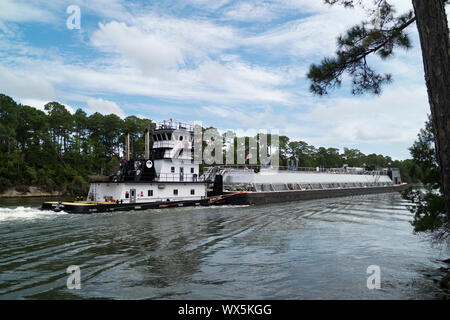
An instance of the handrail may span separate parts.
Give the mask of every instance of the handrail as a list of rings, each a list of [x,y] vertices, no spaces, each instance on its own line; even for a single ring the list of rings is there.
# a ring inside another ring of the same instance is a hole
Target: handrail
[[[339,168],[307,167],[297,167],[295,168],[287,166],[283,166],[273,167],[261,165],[244,164],[232,165],[226,164],[228,165],[217,165],[216,167],[220,169],[241,169],[251,171],[255,169],[272,169],[282,171],[286,171],[286,173],[306,172],[315,173],[322,173],[345,174],[373,175],[387,175],[387,169],[373,170],[365,170],[364,168],[354,167]],[[206,169],[211,168],[211,166],[203,168]]]
[[[190,174],[170,173],[161,173],[159,174],[158,174],[155,180],[159,182],[194,182],[201,181],[199,175],[194,173],[195,174]]]
[[[176,120],[165,120],[156,124],[156,130],[165,129],[172,129],[176,130],[180,129],[194,132],[194,126],[190,124],[186,123]]]

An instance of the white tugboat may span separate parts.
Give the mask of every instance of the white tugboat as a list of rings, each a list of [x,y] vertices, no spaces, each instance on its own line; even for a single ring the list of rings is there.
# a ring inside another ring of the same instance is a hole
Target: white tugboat
[[[145,147],[145,160],[136,160],[130,159],[130,144],[127,136],[126,158],[120,165],[119,171],[112,181],[103,182],[99,181],[92,181],[88,195],[88,201],[119,201],[126,204],[168,201],[204,200],[207,195],[207,182],[200,180],[199,171],[200,162],[195,162],[193,158],[193,140],[194,132],[192,126],[176,121],[166,121],[157,125],[155,130],[146,132]],[[153,139],[153,148],[149,149],[150,133]]]
[[[169,120],[157,124],[155,130],[147,130],[145,134],[145,158],[140,160],[131,159],[129,134],[126,141],[125,158],[121,163],[116,176],[92,178],[86,201],[64,202],[45,202],[42,206],[43,210],[65,211],[71,213],[84,213],[135,210],[181,206],[203,206],[228,204],[247,205],[354,195],[360,194],[394,192],[403,190],[407,184],[401,183],[399,170],[395,168],[387,168],[380,170],[367,170],[367,168],[350,168],[346,167],[334,169],[312,168],[276,168],[260,166],[225,166],[219,165],[206,168],[204,174],[199,173],[201,161],[194,160],[194,126],[182,122]],[[150,149],[150,135],[154,142]]]
[[[200,161],[194,161],[193,152],[193,146],[194,130],[193,126],[182,122],[169,120],[157,124],[155,130],[147,130],[145,134],[145,158],[138,160],[131,159],[130,152],[130,139],[128,134],[126,139],[125,158],[120,164],[119,170],[114,177],[91,177],[91,183],[86,201],[66,202],[44,202],[42,209],[62,210],[75,213],[84,213],[126,210],[134,210],[175,206],[207,205],[216,198],[207,198],[207,189],[212,182],[199,175]],[[150,149],[150,135],[152,136],[153,145]]]

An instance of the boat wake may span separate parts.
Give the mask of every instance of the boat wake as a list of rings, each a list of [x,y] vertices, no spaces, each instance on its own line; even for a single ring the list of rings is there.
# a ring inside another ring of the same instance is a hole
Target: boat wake
[[[16,220],[27,220],[51,218],[57,215],[68,214],[64,212],[42,211],[37,208],[28,207],[24,207],[20,206],[15,208],[0,208],[0,223],[2,222]]]

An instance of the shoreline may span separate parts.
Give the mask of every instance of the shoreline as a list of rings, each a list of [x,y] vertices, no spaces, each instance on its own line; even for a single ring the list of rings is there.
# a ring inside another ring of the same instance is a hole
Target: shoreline
[[[45,191],[38,187],[31,186],[27,186],[26,185],[25,190],[18,191],[17,188],[11,188],[0,194],[0,199],[3,198],[30,198],[47,197],[64,196],[68,195],[65,192],[61,191],[55,191],[49,192]]]

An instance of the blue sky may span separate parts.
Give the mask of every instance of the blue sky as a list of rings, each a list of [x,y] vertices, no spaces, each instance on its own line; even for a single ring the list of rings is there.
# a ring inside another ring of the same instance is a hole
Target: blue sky
[[[319,0],[291,0],[279,1],[233,0],[135,1],[113,0],[28,1],[0,0],[0,92],[10,95],[18,102],[41,108],[49,101],[59,101],[72,110],[82,107],[86,112],[115,113],[122,117],[133,115],[150,118],[156,121],[173,118],[236,131],[238,135],[253,134],[259,130],[277,130],[295,140],[303,140],[315,146],[357,148],[366,153],[381,153],[401,160],[409,157],[408,149],[425,121],[429,108],[416,26],[410,26],[408,31],[413,41],[413,50],[396,52],[393,58],[385,62],[373,57],[371,61],[378,71],[393,73],[394,83],[385,87],[382,96],[352,96],[347,83],[327,97],[315,97],[308,91],[309,83],[305,75],[310,64],[320,62],[322,57],[333,54],[337,35],[360,21],[367,14],[361,9],[348,9],[326,6]],[[81,28],[69,30],[65,23],[70,14],[65,11],[70,4],[79,6],[81,13]],[[410,0],[393,1],[399,13],[412,9]]]

